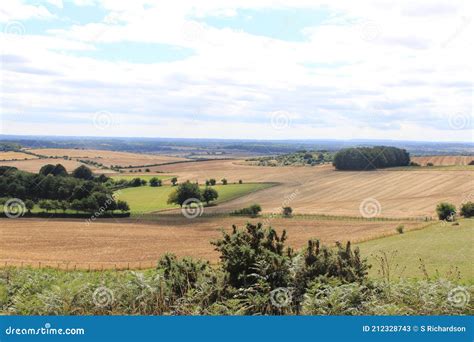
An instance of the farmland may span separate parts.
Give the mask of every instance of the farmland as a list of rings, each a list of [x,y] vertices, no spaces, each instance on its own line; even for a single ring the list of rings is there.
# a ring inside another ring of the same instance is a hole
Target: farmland
[[[473,174],[469,169],[455,171],[445,170],[427,170],[423,168],[374,170],[365,172],[353,171],[335,171],[332,165],[270,167],[246,164],[245,159],[193,161],[178,157],[119,152],[68,149],[34,149],[35,153],[43,153],[56,158],[6,162],[30,171],[36,171],[46,163],[62,163],[68,171],[82,164],[78,160],[82,158],[99,161],[105,165],[138,165],[160,164],[149,168],[149,172],[120,173],[87,165],[96,173],[108,173],[114,180],[140,178],[147,181],[154,177],[164,180],[164,185],[160,187],[143,186],[120,189],[117,193],[119,199],[128,201],[132,214],[130,219],[104,219],[88,224],[83,220],[69,219],[22,219],[5,221],[0,228],[0,261],[15,264],[28,263],[58,265],[74,264],[81,268],[98,268],[151,266],[163,253],[172,252],[179,256],[191,256],[217,262],[217,255],[209,242],[218,237],[222,228],[228,230],[234,224],[242,226],[247,222],[265,222],[280,231],[287,230],[290,236],[289,243],[294,248],[302,248],[309,239],[317,238],[332,245],[337,241],[359,242],[396,234],[395,228],[401,224],[405,226],[406,235],[373,240],[362,244],[370,253],[377,249],[379,242],[396,240],[410,235],[409,231],[421,229],[432,223],[437,203],[444,201],[452,202],[457,206],[472,198]],[[182,216],[175,205],[167,204],[168,195],[174,190],[169,181],[173,177],[177,177],[179,183],[189,180],[203,185],[210,178],[228,180],[229,185],[215,185],[220,197],[213,205],[205,208],[202,216],[191,221]],[[229,216],[231,212],[254,203],[261,204],[264,216],[256,218]],[[362,219],[365,209],[362,205],[368,198],[376,208],[373,219]],[[283,218],[280,214],[283,206],[291,206],[295,215],[291,218]],[[414,270],[409,268],[408,273],[413,274]]]
[[[173,204],[168,204],[167,200],[169,196],[175,189],[173,186],[151,187],[143,186],[141,187],[129,188],[120,190],[118,196],[129,203],[132,214],[151,212],[166,209],[178,208]],[[249,183],[245,184],[239,184],[217,185],[212,187],[218,191],[219,197],[216,203],[221,203],[227,201],[246,195],[250,193],[270,187],[273,184],[261,183]]]
[[[305,247],[308,239],[317,238],[331,244],[339,240],[366,240],[379,236],[394,234],[397,224],[404,224],[407,230],[422,228],[427,222],[407,221],[374,221],[295,218],[290,219],[280,218],[253,218],[229,216],[211,217],[204,215],[191,220],[185,218],[181,215],[169,215],[156,215],[125,219],[105,219],[88,224],[83,220],[62,220],[28,219],[10,220],[8,225],[0,226],[0,261],[18,265],[22,262],[36,266],[40,262],[45,265],[65,267],[67,262],[80,268],[101,268],[128,267],[137,267],[141,264],[148,267],[154,264],[163,253],[171,252],[179,256],[189,256],[210,260],[214,263],[218,261],[217,254],[209,242],[221,236],[220,229],[230,230],[232,225],[244,226],[246,222],[267,222],[280,232],[285,228],[289,235],[289,244],[295,248]]]
[[[360,243],[359,246],[364,255],[368,257],[371,264],[377,265],[376,255],[380,255],[380,251],[385,251],[389,256],[392,267],[393,277],[424,277],[422,266],[426,269],[427,275],[433,277],[437,276],[446,277],[450,276],[455,277],[459,271],[460,277],[465,280],[474,281],[474,270],[472,262],[474,258],[474,219],[461,220],[457,226],[450,223],[441,223],[433,224],[424,229]],[[376,267],[371,271],[374,277],[378,276]]]

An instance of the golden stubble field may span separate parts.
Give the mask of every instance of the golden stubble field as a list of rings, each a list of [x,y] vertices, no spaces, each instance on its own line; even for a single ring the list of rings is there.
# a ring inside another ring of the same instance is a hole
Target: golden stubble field
[[[150,154],[144,154],[112,151],[85,149],[31,149],[30,151],[41,155],[59,157],[67,156],[74,159],[78,159],[89,160],[101,163],[108,166],[112,165],[129,166],[129,165],[136,166],[151,164],[159,164],[180,161],[187,160],[184,158],[164,155]]]
[[[431,163],[436,166],[463,165],[467,165],[474,160],[474,156],[425,156],[421,157],[411,157],[411,160],[425,167],[427,163]]]
[[[205,216],[194,220],[187,220],[177,210],[174,215],[152,214],[145,219],[100,220],[88,226],[83,220],[9,219],[0,219],[0,262],[19,264],[28,263],[54,266],[69,263],[80,268],[101,268],[150,266],[167,251],[182,256],[192,256],[217,261],[217,255],[208,241],[219,237],[221,228],[230,229],[233,223],[241,227],[248,221],[264,221],[263,218],[252,219],[240,217],[207,216],[216,212],[228,212],[256,203],[261,204],[264,213],[279,213],[282,206],[291,206],[296,214],[319,214],[361,217],[361,211],[383,217],[397,217],[399,221],[368,221],[343,219],[329,220],[312,217],[307,218],[297,217],[291,219],[275,218],[269,223],[280,231],[285,228],[289,234],[289,243],[292,247],[299,248],[305,245],[308,239],[318,238],[327,243],[350,240],[356,242],[395,233],[395,228],[400,224],[404,225],[406,231],[423,227],[427,222],[405,221],[405,218],[435,216],[435,207],[439,202],[448,201],[458,205],[474,198],[474,172],[467,170],[456,171],[440,170],[389,171],[385,170],[357,172],[347,171],[335,171],[331,165],[312,167],[263,167],[247,165],[241,160],[214,160],[163,165],[151,167],[152,171],[158,171],[178,176],[180,182],[187,180],[203,182],[210,178],[220,179],[225,178],[230,182],[274,182],[278,185],[205,209]],[[17,167],[35,172],[46,163],[62,163],[70,170],[80,164],[76,160],[45,159],[13,162],[22,164]],[[137,163],[148,163],[148,156],[139,155],[135,159]],[[125,160],[117,156],[112,164],[126,164]],[[99,160],[103,161],[108,151],[102,151]],[[76,158],[83,157],[84,150],[78,150]],[[65,155],[64,150],[58,150],[57,155]]]
[[[168,215],[152,221],[143,221],[131,219],[112,220],[106,219],[87,225],[84,220],[6,219],[0,219],[0,262],[15,265],[25,264],[46,266],[63,267],[70,263],[69,267],[88,268],[102,268],[152,266],[164,253],[171,252],[181,257],[188,256],[206,259],[214,262],[218,262],[218,255],[209,241],[220,238],[222,228],[230,230],[233,224],[243,228],[247,222],[261,222],[262,218],[252,219],[240,217],[226,217],[212,218],[202,217],[190,220],[179,215],[173,216]],[[289,237],[288,244],[294,248],[304,247],[309,239],[317,238],[326,243],[332,244],[336,241],[350,240],[354,242],[370,239],[379,236],[394,234],[396,225],[404,224],[406,230],[422,228],[427,222],[404,221],[358,221],[312,220],[304,218],[275,218],[267,222],[280,232],[286,228]]]
[[[379,216],[390,217],[417,217],[434,216],[437,203],[444,201],[452,202],[457,205],[474,198],[474,171],[430,171],[426,170],[412,171],[392,171],[382,170],[358,172],[354,171],[335,171],[331,165],[312,167],[267,167],[251,166],[231,160],[169,165],[160,167],[161,171],[177,175],[181,181],[188,180],[203,182],[210,177],[218,179],[227,178],[231,183],[241,179],[245,182],[276,182],[280,185],[251,194],[223,204],[211,210],[220,211],[229,211],[246,206],[252,203],[259,203],[265,213],[279,213],[282,206],[291,206],[296,214],[317,214],[361,216],[361,203],[376,203]]]

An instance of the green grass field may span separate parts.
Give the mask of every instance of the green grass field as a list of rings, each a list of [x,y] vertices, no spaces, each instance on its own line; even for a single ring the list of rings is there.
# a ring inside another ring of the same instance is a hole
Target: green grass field
[[[162,210],[166,209],[177,208],[176,205],[167,204],[168,196],[177,188],[170,186],[155,187],[145,186],[129,188],[120,190],[117,198],[127,201],[130,207],[132,214],[149,212]],[[245,183],[243,184],[239,184],[217,185],[213,187],[219,193],[219,199],[213,203],[219,203],[240,197],[255,191],[261,190],[274,185],[270,183]]]
[[[379,265],[374,256],[379,255],[381,250],[386,252],[391,260],[394,276],[423,278],[424,274],[420,267],[422,261],[427,271],[428,275],[432,277],[438,274],[444,278],[457,267],[463,280],[471,283],[474,282],[474,269],[473,265],[474,255],[474,219],[465,219],[458,221],[460,225],[454,226],[450,224],[436,223],[423,229],[369,241],[358,244],[361,250],[362,255],[368,257],[369,261],[373,266],[370,273],[373,277],[378,276]],[[395,255],[391,256],[394,251],[397,251]]]
[[[117,180],[124,179],[128,181],[129,181],[135,178],[138,178],[146,180],[148,182],[151,178],[155,177],[161,180],[166,180],[170,179],[174,177],[173,175],[161,174],[154,174],[146,175],[138,174],[140,175],[134,174],[124,174],[122,175],[115,175],[111,177],[112,179]]]

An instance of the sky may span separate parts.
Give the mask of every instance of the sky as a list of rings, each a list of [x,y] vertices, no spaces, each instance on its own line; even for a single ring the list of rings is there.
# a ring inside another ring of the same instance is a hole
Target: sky
[[[473,141],[473,1],[404,1],[294,0],[290,1],[246,0],[157,1],[145,0],[63,0],[35,1],[7,0],[0,4],[1,85],[0,134],[95,136],[260,139],[382,139],[432,141]]]

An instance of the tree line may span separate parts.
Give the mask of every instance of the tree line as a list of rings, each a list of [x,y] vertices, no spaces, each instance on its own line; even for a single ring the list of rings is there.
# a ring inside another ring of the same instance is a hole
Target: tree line
[[[342,149],[335,154],[333,164],[337,170],[371,170],[379,168],[383,168],[401,166],[406,166],[410,164],[410,154],[404,149],[387,146],[376,146],[374,147],[359,147]]]
[[[124,201],[118,200],[113,196],[113,191],[104,184],[110,179],[103,175],[95,176],[90,169],[83,165],[78,167],[69,174],[62,164],[53,165],[49,164],[42,167],[38,174],[21,171],[14,167],[4,166],[0,166],[0,197],[5,198],[17,198],[25,201],[26,209],[31,210],[35,203],[42,209],[48,212],[52,210],[61,210],[65,212],[68,209],[84,212],[93,213],[100,209],[106,212],[112,212],[115,210],[119,210],[123,212],[129,211],[129,205]]]

